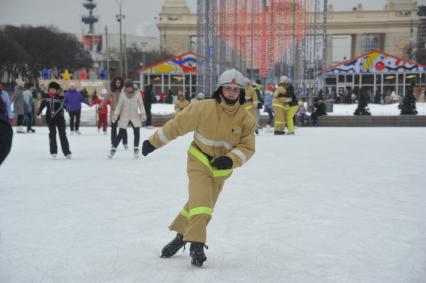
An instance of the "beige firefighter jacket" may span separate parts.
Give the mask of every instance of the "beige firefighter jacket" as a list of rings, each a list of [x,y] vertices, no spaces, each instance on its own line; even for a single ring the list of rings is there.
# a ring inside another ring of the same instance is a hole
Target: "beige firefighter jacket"
[[[290,101],[291,103],[291,98],[287,97],[284,97],[284,96],[287,92],[286,88],[282,86],[279,86],[276,90],[274,94],[273,104],[280,104],[284,105],[289,103]]]
[[[194,138],[192,144],[206,154],[214,158],[220,156],[225,155],[232,159],[233,163],[233,168],[239,167],[251,158],[255,151],[255,137],[254,132],[256,128],[256,124],[255,120],[238,102],[232,106],[228,105],[223,101],[220,103],[213,99],[193,102],[181,112],[177,113],[175,118],[169,121],[148,139],[154,147],[159,148],[178,137],[192,131],[194,132]]]
[[[132,123],[134,127],[142,127],[142,121],[146,121],[146,116],[143,101],[141,96],[139,90],[135,89],[134,93],[128,93],[123,91],[120,95],[112,120],[114,123],[119,117],[118,124],[119,128],[127,129],[129,122],[133,122]]]
[[[178,112],[182,111],[182,110],[186,107],[191,103],[189,101],[185,99],[181,100],[178,99],[175,104],[175,111]]]
[[[255,90],[252,86],[248,86],[245,90],[245,97],[246,103],[244,104],[244,108],[247,110],[256,109],[257,107],[258,102],[257,95]]]

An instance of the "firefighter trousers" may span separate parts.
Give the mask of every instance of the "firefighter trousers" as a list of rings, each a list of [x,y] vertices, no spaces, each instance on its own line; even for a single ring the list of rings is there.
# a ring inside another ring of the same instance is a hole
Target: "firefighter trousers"
[[[183,241],[205,243],[207,238],[207,226],[212,217],[212,212],[224,184],[224,181],[228,178],[232,171],[230,170],[217,170],[211,167],[206,156],[204,160],[200,160],[202,154],[199,150],[196,154],[191,154],[191,148],[196,151],[198,149],[191,147],[188,155],[187,172],[189,180],[188,187],[188,191],[189,195],[188,200],[183,208],[169,227],[170,230],[175,231],[183,235]]]
[[[277,103],[273,103],[273,107],[275,114],[274,126],[274,130],[277,132],[281,132],[284,131],[286,123],[287,115],[289,109],[288,106],[284,106],[283,104]]]
[[[290,106],[288,111],[287,112],[286,122],[285,122],[287,125],[289,135],[290,134],[294,134],[295,130],[294,123],[294,117],[298,109],[298,105],[294,106]]]

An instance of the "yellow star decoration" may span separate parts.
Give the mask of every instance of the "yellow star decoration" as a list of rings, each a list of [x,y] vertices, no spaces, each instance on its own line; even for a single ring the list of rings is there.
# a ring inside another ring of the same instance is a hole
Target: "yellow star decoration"
[[[68,70],[65,70],[61,75],[63,80],[70,80],[71,76],[71,75]]]

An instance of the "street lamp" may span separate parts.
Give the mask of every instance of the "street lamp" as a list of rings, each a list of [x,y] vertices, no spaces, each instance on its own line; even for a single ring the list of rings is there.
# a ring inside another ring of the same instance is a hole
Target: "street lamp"
[[[122,31],[122,22],[125,18],[125,15],[122,14],[122,7],[124,3],[124,0],[116,0],[117,3],[119,7],[119,13],[120,14],[116,15],[116,18],[119,23],[119,33],[120,51],[120,73],[121,77],[124,77],[123,64],[123,50]]]

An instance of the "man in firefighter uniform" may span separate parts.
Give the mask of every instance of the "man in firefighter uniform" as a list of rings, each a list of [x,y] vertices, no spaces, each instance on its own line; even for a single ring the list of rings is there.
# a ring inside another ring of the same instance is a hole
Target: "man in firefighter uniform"
[[[251,158],[255,151],[255,133],[256,125],[255,120],[243,107],[245,96],[245,80],[241,73],[234,69],[223,72],[219,78],[217,89],[211,99],[193,102],[182,111],[176,114],[175,118],[169,121],[152,135],[149,139],[144,141],[142,153],[144,156],[165,145],[172,140],[194,130],[194,138],[188,150],[187,172],[189,180],[189,198],[183,208],[169,227],[170,230],[178,232],[176,237],[163,248],[161,257],[171,257],[187,242],[191,242],[190,248],[191,264],[201,267],[206,259],[204,251],[206,239],[206,228],[212,216],[213,209],[226,179],[232,174],[232,170],[241,166]]]
[[[290,79],[286,76],[282,76],[279,80],[279,86],[276,90],[274,95],[273,106],[276,115],[274,125],[275,130],[274,133],[276,135],[281,135],[286,134],[284,130],[287,123],[288,130],[288,134],[295,134],[294,123],[294,115],[296,114],[298,107],[298,101],[294,91],[294,88],[291,84]]]
[[[245,83],[246,81],[245,88],[245,100],[244,109],[254,116],[252,117],[255,118],[256,118],[256,110],[258,102],[256,92],[254,88],[252,87],[250,79],[246,78],[245,79]]]

